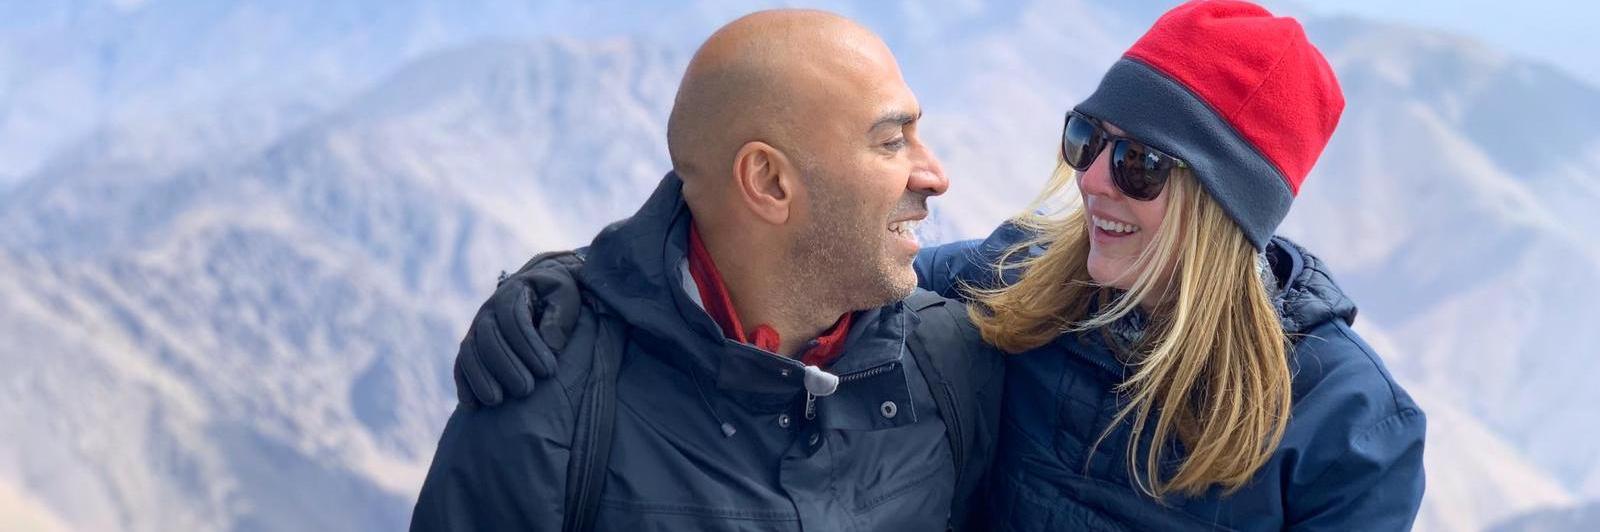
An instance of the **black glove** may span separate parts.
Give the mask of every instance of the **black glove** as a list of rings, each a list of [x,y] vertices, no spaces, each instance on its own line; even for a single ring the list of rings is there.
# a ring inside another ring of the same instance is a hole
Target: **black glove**
[[[570,251],[538,254],[514,274],[502,277],[495,291],[479,310],[461,343],[454,368],[454,375],[459,401],[470,408],[499,405],[504,399],[525,397],[533,392],[536,380],[554,377],[557,365],[556,353],[564,348],[580,314],[582,303],[575,275],[582,264],[582,256]]]

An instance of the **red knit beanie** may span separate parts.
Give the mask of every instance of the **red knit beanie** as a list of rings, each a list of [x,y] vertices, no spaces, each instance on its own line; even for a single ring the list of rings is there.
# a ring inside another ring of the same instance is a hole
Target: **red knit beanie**
[[[1345,103],[1335,75],[1323,56],[1308,40],[1300,24],[1290,17],[1276,17],[1260,6],[1236,0],[1194,0],[1170,10],[1112,66],[1094,93],[1076,110],[1122,127],[1130,136],[1187,161],[1207,192],[1214,197],[1258,249],[1264,248],[1335,129]]]

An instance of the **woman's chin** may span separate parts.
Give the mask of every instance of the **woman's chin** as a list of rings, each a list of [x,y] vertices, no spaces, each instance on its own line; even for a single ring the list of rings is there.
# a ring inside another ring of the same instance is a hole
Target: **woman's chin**
[[[1132,286],[1135,276],[1129,273],[1129,267],[1126,261],[1102,257],[1092,250],[1087,262],[1087,268],[1090,278],[1098,285],[1122,290],[1126,290]]]

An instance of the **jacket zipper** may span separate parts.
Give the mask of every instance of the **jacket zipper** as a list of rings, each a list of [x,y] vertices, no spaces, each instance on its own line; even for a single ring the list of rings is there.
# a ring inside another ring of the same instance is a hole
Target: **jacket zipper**
[[[845,375],[839,376],[841,386],[847,383],[873,377],[888,372],[899,365],[895,362],[890,362],[876,367]],[[815,419],[815,400],[816,396],[807,390],[804,411],[804,418],[809,421]]]
[[[593,523],[588,522],[589,513],[586,509],[592,504],[589,497],[592,483],[598,482],[592,456],[588,456],[586,466],[575,480],[580,487],[576,505],[577,515],[569,516],[575,530],[584,530],[592,527]],[[597,405],[599,401],[615,398],[607,398],[606,394],[614,394],[614,381],[597,386],[590,386],[588,400]],[[592,454],[596,449],[596,442],[599,437],[601,422],[597,419],[591,419],[589,425],[585,427],[587,452]],[[616,372],[619,368],[611,368],[603,356],[598,355],[595,364],[601,373]],[[611,346],[617,349],[627,349],[625,341],[622,346]],[[590,413],[598,415],[599,411]],[[614,373],[610,378],[615,379]]]

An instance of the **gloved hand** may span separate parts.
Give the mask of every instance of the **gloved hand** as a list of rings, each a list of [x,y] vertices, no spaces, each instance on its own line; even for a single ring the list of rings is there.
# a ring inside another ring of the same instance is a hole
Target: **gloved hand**
[[[507,398],[525,397],[533,392],[536,380],[554,377],[557,365],[556,354],[564,348],[580,314],[582,302],[576,279],[577,272],[582,266],[582,256],[570,251],[538,254],[513,275],[502,277],[495,291],[480,308],[460,345],[453,373],[460,403],[472,408],[497,405]]]

